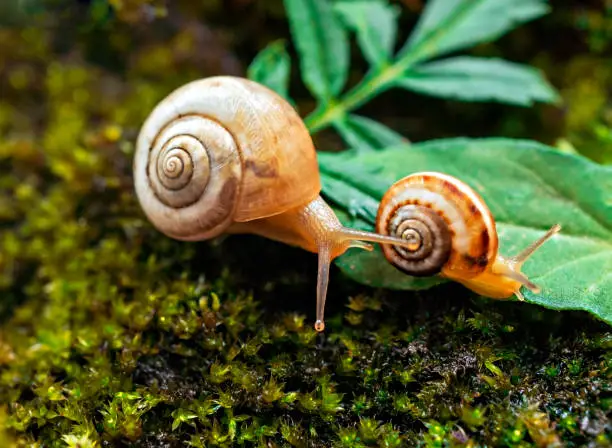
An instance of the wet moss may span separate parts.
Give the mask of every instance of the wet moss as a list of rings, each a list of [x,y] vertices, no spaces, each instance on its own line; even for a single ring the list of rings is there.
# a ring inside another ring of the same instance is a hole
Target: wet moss
[[[90,46],[77,42],[69,53],[54,38],[53,28],[38,26],[0,30],[0,314],[0,446],[138,446],[385,446],[609,446],[612,442],[612,335],[609,328],[581,313],[558,313],[523,304],[478,300],[456,285],[447,285],[427,292],[405,293],[372,290],[352,283],[334,269],[330,293],[326,334],[318,336],[312,328],[316,261],[313,255],[254,237],[237,236],[214,242],[185,243],[169,240],[151,227],[138,207],[132,185],[131,162],[137,129],[154,104],[177,84],[215,72],[197,57],[198,28],[185,28],[168,41],[151,39],[147,45],[131,46],[137,32],[128,28],[135,2],[109,2],[112,8],[127,8],[114,24],[110,46],[126,71],[104,68],[87,57]],[[253,260],[265,257],[265,266]]]

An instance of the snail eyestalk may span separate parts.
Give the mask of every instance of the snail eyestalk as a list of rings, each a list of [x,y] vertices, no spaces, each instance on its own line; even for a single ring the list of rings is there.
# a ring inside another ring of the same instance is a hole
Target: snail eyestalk
[[[415,251],[415,244],[414,240],[407,238],[401,238],[393,236],[388,236],[370,232],[347,228],[343,228],[340,230],[341,238],[351,242],[351,247],[358,247],[367,248],[363,246],[369,246],[371,251],[371,245],[364,243],[365,241],[402,247],[411,251]]]
[[[523,286],[536,294],[540,292],[539,286],[532,282],[526,275],[521,272],[522,265],[529,259],[531,255],[555,234],[559,232],[561,228],[559,225],[555,225],[548,231],[516,256],[505,258],[498,255],[493,264],[482,273],[472,278],[466,279],[453,277],[451,273],[447,273],[446,276],[463,284],[477,293],[489,298],[502,299],[507,299],[515,296],[521,301],[525,300],[520,290]]]
[[[517,282],[531,291],[536,294],[540,292],[540,287],[531,281],[526,275],[521,272],[522,265],[547,241],[553,236],[561,230],[561,226],[557,223],[547,231],[543,236],[539,238],[518,254],[512,257],[504,259],[499,257],[504,261],[496,264],[494,271],[498,274],[509,278]],[[517,288],[516,294],[520,301],[525,299]]]
[[[324,312],[329,279],[329,272],[331,260],[331,252],[329,246],[326,244],[319,248],[318,259],[319,259],[318,268],[316,314],[315,330],[318,332],[322,332],[325,328],[324,319]]]
[[[561,225],[557,224],[549,229],[544,235],[532,243],[530,245],[517,255],[509,259],[514,262],[517,266],[521,266],[535,251],[541,247],[544,243],[561,230]]]

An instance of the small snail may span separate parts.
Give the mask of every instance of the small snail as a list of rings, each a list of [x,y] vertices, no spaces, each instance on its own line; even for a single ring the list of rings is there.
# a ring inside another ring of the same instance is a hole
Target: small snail
[[[525,300],[519,289],[523,286],[534,292],[539,292],[539,287],[521,272],[522,265],[536,250],[562,228],[556,224],[540,238],[514,257],[505,258],[498,254],[498,239],[494,220],[483,199],[469,186],[456,178],[436,172],[420,172],[408,176],[396,182],[387,190],[379,206],[376,222],[376,231],[381,234],[400,237],[412,243],[411,247],[382,246],[385,257],[396,268],[412,276],[429,276],[437,274],[458,282],[479,294],[492,298],[503,299],[516,295],[520,300]]]
[[[222,234],[251,233],[296,246],[318,254],[317,304],[315,330],[324,331],[324,309],[331,261],[351,247],[373,250],[372,246],[364,241],[393,244],[409,248],[413,244],[400,238],[350,229],[342,226],[333,211],[320,196],[321,185],[315,148],[305,125],[291,105],[270,89],[247,79],[227,76],[218,76],[195,81],[178,88],[159,103],[148,116],[138,136],[133,166],[136,195],[146,216],[159,231],[177,240],[190,241],[210,239]]]

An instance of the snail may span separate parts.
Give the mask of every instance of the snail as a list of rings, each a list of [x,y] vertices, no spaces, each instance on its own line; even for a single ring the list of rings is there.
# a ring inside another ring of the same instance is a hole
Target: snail
[[[401,271],[416,277],[438,275],[458,282],[480,295],[496,299],[506,299],[516,295],[519,300],[525,300],[519,288],[524,287],[537,294],[541,289],[520,271],[523,263],[540,247],[562,228],[559,224],[555,225],[516,256],[506,258],[498,254],[498,237],[494,218],[481,196],[465,183],[451,176],[436,172],[419,172],[398,180],[385,193],[379,205],[376,221],[376,233],[400,237],[412,244],[410,248],[382,245],[383,255],[395,267]]]
[[[342,225],[330,207],[320,196],[321,184],[315,148],[307,128],[294,108],[279,95],[262,85],[244,78],[228,76],[217,76],[193,81],[178,88],[159,102],[146,119],[138,135],[133,164],[135,191],[141,207],[152,225],[168,237],[183,241],[207,240],[225,234],[251,233],[292,245],[318,254],[318,272],[316,294],[316,331],[324,331],[324,311],[331,261],[352,247],[370,250],[374,247],[367,242],[386,243],[409,248],[413,244],[400,238],[347,228]]]

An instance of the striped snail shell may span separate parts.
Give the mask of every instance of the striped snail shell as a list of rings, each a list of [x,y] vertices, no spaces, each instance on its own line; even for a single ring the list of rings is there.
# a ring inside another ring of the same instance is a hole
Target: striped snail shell
[[[556,225],[519,254],[513,257],[505,258],[498,254],[498,237],[495,221],[483,198],[464,182],[454,177],[439,172],[420,172],[408,176],[395,182],[384,195],[379,206],[376,222],[376,232],[385,235],[396,236],[412,243],[411,247],[399,247],[392,245],[383,245],[383,255],[396,268],[410,275],[418,277],[438,274],[461,283],[480,294],[494,298],[505,298],[515,295],[521,300],[520,286],[524,286],[535,292],[539,291],[538,287],[521,272],[521,266],[543,243],[560,230],[560,226]]]
[[[455,178],[441,173],[423,172],[408,176],[395,183],[385,194],[380,204],[376,222],[377,232],[397,236],[414,242],[413,250],[384,245],[383,251],[388,260],[398,268],[413,276],[429,276],[440,273],[443,269],[461,273],[465,276],[474,276],[484,271],[497,254],[498,242],[495,223],[483,199],[465,183]]]

